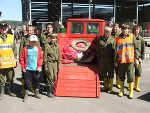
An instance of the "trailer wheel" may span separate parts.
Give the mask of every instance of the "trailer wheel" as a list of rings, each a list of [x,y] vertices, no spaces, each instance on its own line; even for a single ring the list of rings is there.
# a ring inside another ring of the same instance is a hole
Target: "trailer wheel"
[[[75,40],[74,39],[71,43],[72,48],[73,48],[78,51],[84,52],[88,49],[91,44],[91,42],[85,40],[79,39]],[[79,47],[78,44],[80,44],[80,43],[85,45],[85,47]]]

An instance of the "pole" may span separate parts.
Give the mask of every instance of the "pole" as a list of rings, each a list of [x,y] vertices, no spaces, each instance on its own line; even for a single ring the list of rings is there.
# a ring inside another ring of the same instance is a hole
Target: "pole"
[[[71,15],[73,18],[74,13],[73,15],[73,3],[72,1],[71,8]]]
[[[62,9],[62,0],[61,1],[61,26],[63,24],[63,20]]]
[[[136,24],[138,24],[138,1],[136,1]]]
[[[114,15],[113,20],[115,24],[116,20],[116,0],[114,0],[114,5],[113,9],[114,13],[113,11]]]
[[[31,0],[29,0],[29,23],[30,25],[32,21],[31,12]]]
[[[93,3],[93,18],[95,18],[95,3]]]
[[[92,0],[89,0],[89,20],[91,17],[91,4]]]

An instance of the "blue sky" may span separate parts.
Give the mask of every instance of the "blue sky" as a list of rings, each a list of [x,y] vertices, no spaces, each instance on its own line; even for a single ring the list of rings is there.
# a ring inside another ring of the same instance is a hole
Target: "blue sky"
[[[13,20],[22,21],[22,7],[21,0],[0,0],[0,11],[2,12],[2,16],[1,14],[0,20]]]

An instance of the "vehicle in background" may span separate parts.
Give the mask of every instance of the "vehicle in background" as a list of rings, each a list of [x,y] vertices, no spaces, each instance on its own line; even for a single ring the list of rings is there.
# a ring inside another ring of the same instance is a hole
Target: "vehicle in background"
[[[97,56],[96,52],[97,48],[97,42],[98,38],[104,34],[104,31],[105,21],[101,19],[68,19],[67,23],[66,32],[67,33],[59,33],[58,38],[58,42],[60,47],[61,53],[61,66],[55,86],[55,95],[58,96],[66,96],[85,97],[100,97],[100,83],[98,69]],[[79,54],[81,55],[80,59],[78,59]],[[75,58],[75,53],[76,55],[77,53],[76,58]],[[65,49],[67,48],[68,50]],[[74,55],[74,56],[70,56],[73,55]],[[75,59],[71,59],[72,58],[73,58]]]

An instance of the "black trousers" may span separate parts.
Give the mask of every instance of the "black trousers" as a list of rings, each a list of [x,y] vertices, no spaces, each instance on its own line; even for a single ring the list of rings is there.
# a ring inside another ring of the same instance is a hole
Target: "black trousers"
[[[39,89],[39,83],[38,85],[39,77],[39,72],[37,71],[26,70],[26,71],[27,72],[23,73],[23,77],[25,81],[25,85],[24,86],[25,90],[30,90],[32,86],[34,89]]]

